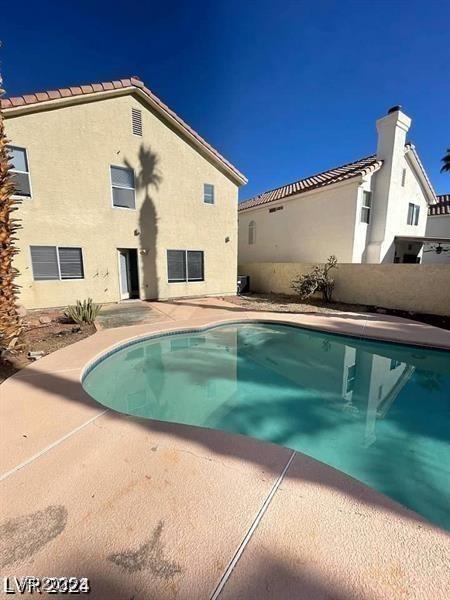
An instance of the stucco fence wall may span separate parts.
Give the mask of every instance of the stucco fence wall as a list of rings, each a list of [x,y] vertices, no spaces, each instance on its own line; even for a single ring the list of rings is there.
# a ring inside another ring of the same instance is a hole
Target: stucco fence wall
[[[450,264],[417,265],[413,264],[339,264],[337,269],[332,272],[336,285],[333,297],[339,302],[363,304],[387,308],[447,316],[450,315]],[[311,270],[312,264],[291,262],[277,263],[260,262],[262,263],[246,263],[239,265],[239,275],[250,275],[250,291],[292,294],[291,282],[297,276]]]

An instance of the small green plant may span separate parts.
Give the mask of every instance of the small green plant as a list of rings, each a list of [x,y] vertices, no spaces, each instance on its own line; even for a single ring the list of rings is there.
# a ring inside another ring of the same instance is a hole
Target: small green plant
[[[311,297],[314,293],[318,292],[322,293],[323,300],[326,302],[331,302],[335,283],[334,279],[329,276],[329,273],[332,269],[337,268],[337,259],[333,254],[324,265],[315,265],[310,273],[301,275],[292,281],[291,287],[298,293],[303,300]]]
[[[102,306],[101,304],[97,304],[93,302],[92,298],[87,298],[89,299],[83,301],[77,300],[76,304],[68,306],[65,312],[65,316],[71,319],[76,323],[80,324],[85,323],[92,324],[95,320]]]

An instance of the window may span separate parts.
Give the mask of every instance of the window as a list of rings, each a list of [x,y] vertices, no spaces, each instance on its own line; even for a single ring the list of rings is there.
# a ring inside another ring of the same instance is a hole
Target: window
[[[26,149],[12,146],[7,146],[11,156],[11,166],[12,164],[11,172],[13,176],[12,178],[15,188],[15,195],[27,197],[31,197],[31,192],[30,177]]]
[[[409,203],[408,209],[407,224],[417,226],[419,220],[420,206],[412,203]]]
[[[122,208],[135,209],[135,194],[134,173],[132,169],[123,167],[110,166],[113,202],[113,206]]]
[[[183,250],[167,250],[168,283],[181,282],[204,281],[204,255],[203,251]]]
[[[204,186],[204,203],[210,204],[214,204],[215,200],[214,199],[214,185],[205,183]]]
[[[402,171],[402,175],[401,186],[403,187],[405,186],[406,176],[406,171],[405,167]]]
[[[253,245],[255,243],[256,237],[256,225],[255,221],[250,221],[248,228],[248,241],[249,245]]]
[[[269,213],[274,213],[278,211],[283,210],[284,207],[282,206],[277,206],[279,207],[274,207],[269,209]]]
[[[361,211],[361,222],[363,223],[367,223],[367,225],[370,221],[371,203],[372,199],[372,195],[370,191],[363,191],[363,195]]]
[[[141,110],[140,110],[133,108],[131,109],[132,117],[132,132],[133,134],[138,136],[142,136],[142,114]]]
[[[56,280],[79,279],[84,279],[84,271],[82,253],[82,249],[74,247],[36,246],[30,246],[31,258],[34,280]]]

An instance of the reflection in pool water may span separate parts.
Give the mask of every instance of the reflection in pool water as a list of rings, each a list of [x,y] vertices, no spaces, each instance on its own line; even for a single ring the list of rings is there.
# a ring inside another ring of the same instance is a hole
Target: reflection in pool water
[[[118,411],[143,417],[220,429],[278,443],[310,455],[358,479],[418,512],[439,525],[449,528],[450,472],[449,448],[450,432],[450,353],[338,336],[281,325],[247,323],[225,325],[194,333],[170,335],[139,342],[118,351],[96,365],[85,377],[83,384],[87,392],[101,403]]]

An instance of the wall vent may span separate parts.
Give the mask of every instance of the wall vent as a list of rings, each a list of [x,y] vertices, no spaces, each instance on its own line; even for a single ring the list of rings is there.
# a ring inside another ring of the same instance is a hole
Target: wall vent
[[[133,134],[138,136],[142,136],[142,114],[141,110],[136,109],[132,107],[132,130]]]

